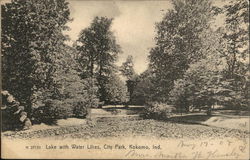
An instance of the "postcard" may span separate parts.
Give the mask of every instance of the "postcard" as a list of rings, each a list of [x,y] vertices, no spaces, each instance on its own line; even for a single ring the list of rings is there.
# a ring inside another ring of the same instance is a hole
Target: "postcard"
[[[249,115],[250,111],[249,100],[250,75],[249,68],[249,1],[243,0],[92,0],[1,0],[1,132],[1,158],[8,159],[231,159],[249,159]]]

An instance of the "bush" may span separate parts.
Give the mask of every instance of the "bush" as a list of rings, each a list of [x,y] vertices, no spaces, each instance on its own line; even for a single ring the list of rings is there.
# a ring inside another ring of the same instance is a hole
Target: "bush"
[[[79,118],[86,118],[86,117],[88,113],[88,109],[91,108],[98,108],[99,104],[100,104],[99,100],[97,96],[98,93],[97,80],[92,78],[87,78],[83,80],[83,86],[84,86],[82,90],[83,90],[81,94],[77,97],[72,97],[73,102],[74,100],[73,107],[73,116]]]
[[[49,99],[45,102],[45,105],[38,108],[34,109],[32,116],[35,123],[47,123],[49,124],[54,122],[55,120],[65,118],[71,117],[73,116],[73,112],[72,108],[69,103],[66,103],[59,100],[55,100]]]
[[[88,78],[81,80],[76,78],[80,78],[76,76],[72,81],[73,76],[68,78],[67,83],[63,83],[64,87],[59,88],[56,97],[48,96],[50,92],[42,92],[36,96],[40,101],[37,106],[37,107],[33,109],[33,121],[36,123],[54,123],[57,119],[74,117],[85,118],[88,112],[88,108],[94,107],[98,107],[99,100],[97,97],[97,92],[98,88],[96,85],[96,80]]]
[[[45,102],[45,105],[37,108],[34,108],[32,114],[32,118],[33,123],[42,123],[51,124],[55,123],[56,120],[60,119],[64,119],[72,117],[83,118],[85,118],[88,113],[88,112],[87,108],[91,106],[86,103],[88,102],[83,100],[81,101],[78,99],[67,99],[62,101],[58,100],[52,100],[50,99]]]
[[[171,106],[164,103],[154,102],[150,102],[145,105],[145,118],[161,119],[165,119],[170,117],[171,115],[175,110],[175,108]]]
[[[88,112],[87,111],[87,107],[84,101],[79,101],[75,99],[67,99],[63,101],[57,100],[50,100],[52,99],[45,101],[45,105],[33,110],[33,119],[34,123],[42,123],[51,124],[55,123],[56,120],[60,119],[64,119],[72,117],[83,118],[85,118]]]
[[[84,102],[77,102],[74,107],[73,109],[73,113],[75,117],[80,118],[85,118],[86,117],[88,113],[87,106],[85,106]]]

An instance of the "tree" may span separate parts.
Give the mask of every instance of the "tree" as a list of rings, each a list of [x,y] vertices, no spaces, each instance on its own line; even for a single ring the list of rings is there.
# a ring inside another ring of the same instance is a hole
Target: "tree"
[[[136,74],[134,70],[134,67],[133,56],[129,55],[124,63],[121,65],[120,70],[123,76],[125,76],[128,80],[132,80]]]
[[[108,82],[106,83],[105,84],[106,97],[106,102],[110,104],[123,104],[127,102],[129,98],[128,96],[127,88],[123,81],[122,82],[118,75],[113,74],[108,78]]]
[[[151,69],[149,67],[148,69],[138,76],[139,77],[135,80],[136,82],[136,86],[135,84],[134,90],[131,97],[131,102],[132,104],[143,105],[147,103],[147,102],[151,102],[151,101],[156,98],[153,97],[154,93],[158,92],[154,86],[156,85],[153,82],[153,81],[155,78],[155,77]]]
[[[163,18],[163,20],[156,25],[157,35],[155,39],[156,41],[156,47],[152,48],[149,56],[150,62],[150,66],[155,74],[155,78],[154,83],[157,91],[154,96],[158,101],[166,102],[168,99],[169,93],[174,85],[174,80],[181,78],[185,72],[189,67],[190,64],[196,62],[203,57],[201,50],[203,41],[202,41],[200,36],[203,32],[208,30],[210,27],[210,23],[217,12],[213,11],[216,9],[212,6],[211,1],[205,0],[206,1],[194,0],[172,0],[173,8],[167,12]]]
[[[185,73],[183,78],[176,80],[173,88],[170,93],[171,100],[179,109],[185,108],[186,111],[189,111],[189,106],[192,106],[196,108],[200,108],[206,106],[210,108],[215,104],[224,104],[232,99],[230,93],[234,93],[229,89],[230,85],[228,80],[223,78],[224,64],[222,63],[222,59],[215,56],[211,57],[207,57],[193,64],[191,64],[189,69]]]
[[[75,50],[71,47],[65,46],[64,50],[62,50],[63,60],[58,62],[59,67],[57,69],[54,75],[55,86],[52,91],[48,90],[38,92],[34,92],[33,99],[36,99],[36,107],[33,112],[33,116],[37,122],[48,122],[50,123],[56,119],[72,117],[85,118],[90,111],[90,108],[97,107],[99,102],[97,91],[98,90],[97,83],[96,79],[92,78],[88,78],[82,79],[79,72],[77,72],[78,64],[74,58],[76,54]]]
[[[209,112],[213,105],[218,104],[226,106],[236,106],[240,104],[243,97],[233,86],[234,80],[229,78],[224,74],[227,69],[227,60],[225,56],[224,57],[223,46],[224,45],[223,36],[219,30],[215,31],[210,31],[200,36],[207,40],[207,43],[203,43],[203,48],[202,50],[204,57],[198,61],[190,65],[189,69],[185,72],[183,78],[176,80],[173,88],[170,93],[170,99],[177,107],[186,109],[186,111],[189,111],[189,106],[192,106],[196,108],[200,108],[206,106]],[[210,114],[210,112],[207,113]]]
[[[247,67],[248,66],[246,66],[249,48],[249,34],[248,36],[249,28],[249,2],[245,0],[237,0],[235,1],[230,1],[230,3],[229,4],[224,6],[224,11],[226,15],[226,28],[225,39],[227,40],[227,44],[226,48],[225,55],[227,58],[228,69],[227,74],[229,78],[233,78],[238,75],[246,73]]]
[[[225,73],[226,77],[235,81],[232,83],[233,89],[237,94],[242,96],[240,102],[239,100],[240,104],[244,106],[248,106],[249,102],[249,68],[250,70],[249,61],[249,2],[245,0],[237,0],[235,1],[230,1],[229,4],[224,6],[224,11],[226,15],[225,28],[225,34],[224,36],[226,40],[226,48],[224,56],[227,58],[227,64],[228,68]]]
[[[125,77],[126,77],[127,81],[126,79],[127,88],[129,93],[129,101],[131,102],[133,92],[137,82],[138,76],[135,72],[134,69],[133,57],[130,55],[129,55],[126,60],[122,65],[120,68],[121,74]]]
[[[119,45],[116,42],[115,38],[113,34],[110,30],[112,22],[112,19],[104,17],[95,17],[89,28],[82,30],[76,43],[76,48],[79,53],[79,62],[81,66],[82,73],[87,73],[86,76],[89,77],[93,77],[97,78],[99,87],[100,100],[105,101],[106,93],[105,86],[108,82],[108,78],[112,73],[116,71],[116,67],[114,63],[117,59],[118,54],[121,50]]]
[[[68,28],[64,25],[69,21],[69,13],[68,3],[64,0],[56,0],[52,1],[48,0],[44,1],[34,0],[28,0],[24,1],[20,0],[14,0],[10,3],[7,3],[1,6],[2,8],[2,19],[1,24],[2,36],[2,43],[1,47],[3,64],[3,88],[11,92],[22,105],[24,105],[29,115],[33,102],[32,95],[39,90],[52,90],[55,88],[54,75],[58,67],[59,67],[57,61],[61,59],[61,50],[64,46],[63,43],[68,38],[61,33]]]
[[[193,85],[189,80],[185,79],[179,79],[174,82],[174,86],[172,90],[170,92],[170,100],[178,109],[178,111],[182,113],[183,109],[185,109],[185,111],[189,111],[189,106],[194,104],[190,104],[190,100],[189,102],[188,99],[193,93],[192,91],[194,83]]]

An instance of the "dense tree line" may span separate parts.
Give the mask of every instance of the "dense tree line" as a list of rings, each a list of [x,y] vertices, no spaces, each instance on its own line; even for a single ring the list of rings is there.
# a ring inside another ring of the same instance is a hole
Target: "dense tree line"
[[[190,64],[195,62],[202,58],[203,55],[202,50],[204,48],[201,36],[206,30],[210,28],[210,21],[212,20],[214,12],[210,1],[204,1],[190,0],[192,1],[175,0],[173,3],[173,9],[169,10],[163,18],[163,20],[156,25],[157,32],[156,41],[156,47],[152,49],[149,56],[151,69],[152,68],[156,78],[155,86],[159,92],[154,94],[156,99],[163,102],[168,100],[169,94],[174,85],[174,81],[182,77],[184,73],[188,68]]]
[[[69,19],[69,9],[65,1],[45,1],[45,2],[33,0],[22,1],[16,0],[2,6],[2,29],[2,42],[1,46],[2,50],[2,56],[3,68],[2,72],[3,78],[3,89],[7,89],[12,94],[30,110],[33,102],[32,95],[41,89],[48,90],[53,90],[55,84],[53,79],[57,69],[59,66],[55,62],[62,57],[61,51],[64,46],[63,42],[67,39],[61,32],[66,29],[65,25]]]
[[[83,78],[78,71],[79,65],[77,61],[77,52],[75,48],[69,46],[64,42],[69,38],[62,33],[69,28],[65,24],[70,21],[68,2],[61,0],[48,0],[44,1],[30,0],[25,1],[19,0],[14,0],[1,6],[2,16],[1,24],[2,36],[2,43],[1,45],[2,59],[3,90],[7,90],[23,106],[25,111],[31,119],[33,123],[47,122],[51,122],[58,118],[77,117],[85,117],[87,114],[87,108],[98,106],[98,98],[97,93],[98,89],[96,80],[91,77]]]
[[[198,0],[172,0],[173,8],[168,11],[160,22],[156,24],[156,29],[157,33],[155,38],[156,46],[151,49],[149,56],[150,64],[149,69],[140,75],[139,83],[137,83],[133,97],[144,104],[148,101],[159,102],[175,105],[178,109],[189,111],[190,106],[195,108],[210,107],[217,104],[229,107],[245,108],[249,103],[248,91],[249,87],[249,44],[248,28],[249,26],[249,3],[244,0],[231,1],[222,8],[215,7],[210,0],[206,0],[202,1]],[[218,28],[214,27],[214,20],[218,14],[225,14],[225,25]]]
[[[45,122],[50,123],[59,118],[78,117],[85,118],[91,107],[97,107],[101,104],[119,103],[126,103],[128,100],[128,94],[126,85],[120,78],[118,74],[118,68],[115,64],[119,53],[121,53],[121,48],[117,43],[114,35],[110,30],[113,20],[105,17],[95,17],[89,27],[82,30],[77,40],[72,47],[65,43],[69,38],[62,32],[69,29],[66,25],[67,22],[71,21],[68,3],[64,0],[44,0],[46,1],[30,0],[25,1],[19,0],[14,0],[1,6],[2,16],[1,24],[2,36],[2,42],[1,47],[3,67],[2,73],[3,77],[3,90],[7,90],[20,104],[27,115],[35,123]],[[12,105],[6,105],[7,111],[11,111]],[[14,112],[12,113],[5,113],[11,116]]]

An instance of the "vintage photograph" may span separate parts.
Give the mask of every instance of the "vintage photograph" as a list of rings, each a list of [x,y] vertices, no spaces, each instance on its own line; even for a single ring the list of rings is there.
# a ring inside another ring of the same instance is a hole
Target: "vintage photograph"
[[[1,158],[36,159],[161,159],[249,159],[250,111],[249,16],[249,0],[1,0],[1,141]]]

